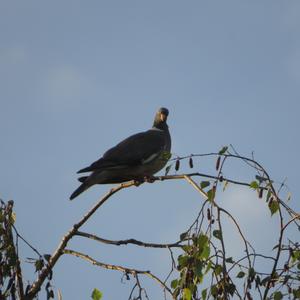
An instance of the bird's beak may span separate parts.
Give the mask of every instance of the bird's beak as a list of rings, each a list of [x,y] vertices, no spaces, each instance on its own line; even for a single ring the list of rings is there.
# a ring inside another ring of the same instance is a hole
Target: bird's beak
[[[160,117],[161,121],[164,122],[167,120],[167,115],[162,113],[161,112]]]

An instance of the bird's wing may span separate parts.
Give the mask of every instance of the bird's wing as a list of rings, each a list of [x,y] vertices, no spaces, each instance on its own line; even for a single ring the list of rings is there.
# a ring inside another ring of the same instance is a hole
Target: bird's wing
[[[127,166],[134,166],[150,162],[150,161],[158,156],[164,151],[166,142],[165,136],[163,131],[154,129],[147,130],[149,131],[136,134],[129,137],[118,144],[114,147],[108,150],[103,156],[103,157],[93,163],[88,167],[78,171],[78,173],[89,172],[105,168],[113,168]]]

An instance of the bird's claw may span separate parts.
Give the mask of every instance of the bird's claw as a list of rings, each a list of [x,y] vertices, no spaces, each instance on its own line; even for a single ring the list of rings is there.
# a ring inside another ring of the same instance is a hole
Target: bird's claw
[[[146,176],[145,176],[142,178],[138,179],[134,179],[134,185],[137,186],[138,186],[145,182],[149,183],[153,183],[156,179],[155,177],[150,175],[150,176],[148,175]]]
[[[138,180],[134,180],[134,185],[137,187],[143,183],[142,181]]]
[[[153,183],[155,181],[155,177],[150,175],[151,176],[147,175],[149,176],[144,176],[144,182]]]

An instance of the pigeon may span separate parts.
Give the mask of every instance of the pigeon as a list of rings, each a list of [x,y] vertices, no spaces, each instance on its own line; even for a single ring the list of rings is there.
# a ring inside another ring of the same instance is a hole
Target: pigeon
[[[135,134],[122,141],[114,147],[105,152],[103,156],[89,166],[78,171],[77,173],[82,173],[91,172],[88,176],[77,178],[82,184],[74,191],[70,197],[70,201],[95,184],[107,184],[120,183],[132,180],[142,182],[148,179],[163,168],[166,164],[171,155],[171,138],[166,121],[169,113],[168,109],[162,107],[157,111],[152,128],[146,131]]]

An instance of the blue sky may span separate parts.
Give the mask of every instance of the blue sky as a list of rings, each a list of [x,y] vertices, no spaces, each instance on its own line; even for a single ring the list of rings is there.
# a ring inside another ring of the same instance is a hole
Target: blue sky
[[[300,1],[151,1],[131,1],[2,1],[0,5],[0,197],[5,200],[15,199],[18,229],[43,253],[52,252],[65,232],[110,186],[94,187],[73,202],[68,200],[70,194],[77,186],[76,171],[94,161],[110,147],[131,134],[148,129],[152,124],[155,111],[162,105],[170,109],[169,124],[173,142],[172,152],[176,155],[217,151],[224,145],[232,143],[242,155],[250,155],[254,151],[256,159],[266,167],[276,182],[286,179],[293,196],[292,206],[299,211],[298,177],[300,144],[299,139],[300,87]],[[187,184],[182,182],[146,185],[119,193],[99,211],[87,225],[86,230],[111,239],[134,237],[155,242],[172,241],[192,222],[199,207],[199,198]],[[125,299],[131,284],[120,284],[120,273],[97,269],[72,257],[64,257],[55,268],[54,285],[61,290],[65,299],[87,299],[93,287],[98,287],[108,299]],[[159,273],[167,273],[169,265],[165,268],[166,257],[164,253],[131,247],[114,249],[77,239],[72,245],[96,256],[99,260],[146,269],[152,265]],[[232,208],[243,218],[251,211],[258,224],[269,215],[260,213],[265,209],[250,205],[247,210],[238,200]],[[232,177],[250,180],[244,168],[234,164],[229,170]],[[213,171],[212,161],[202,161],[194,167],[205,174]],[[251,198],[248,192],[235,190],[234,196],[229,194],[221,201],[239,196],[247,200]],[[151,289],[150,297],[160,298],[159,290]],[[250,217],[247,223],[254,233],[256,229]],[[31,266],[26,266],[26,273],[30,274]],[[24,249],[27,256],[33,255]]]

